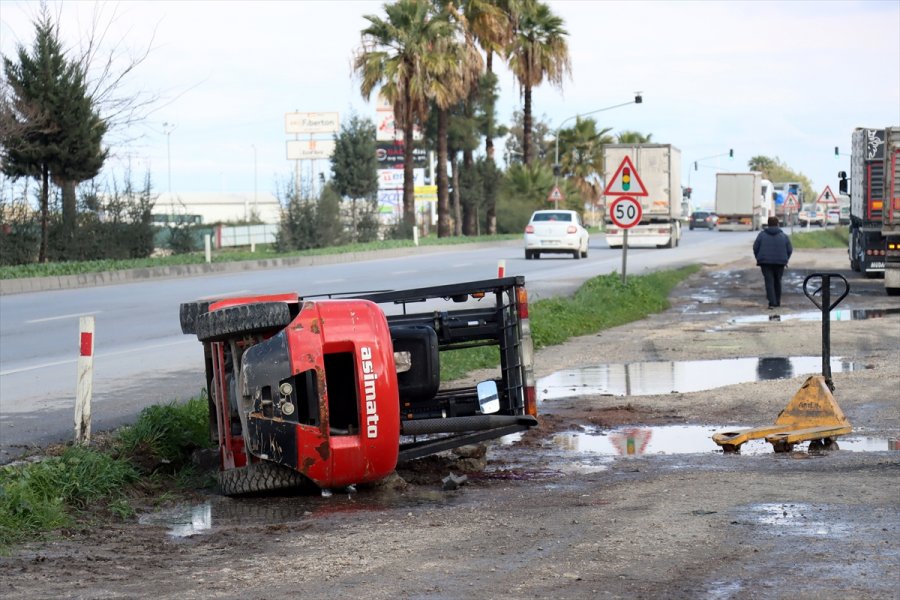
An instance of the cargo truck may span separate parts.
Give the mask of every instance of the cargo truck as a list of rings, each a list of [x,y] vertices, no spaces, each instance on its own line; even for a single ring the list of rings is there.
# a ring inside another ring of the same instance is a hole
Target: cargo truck
[[[886,127],[886,149],[884,161],[885,185],[882,234],[885,239],[885,272],[884,279],[886,294],[893,296],[900,295],[900,127]]]
[[[412,289],[307,298],[293,293],[183,303],[180,308],[181,331],[198,337],[204,349],[211,439],[218,444],[220,465],[219,483],[227,496],[314,485],[326,489],[376,481],[392,473],[399,462],[525,430],[537,425],[532,344],[523,276]],[[471,385],[449,386],[441,378],[441,354],[477,347],[494,351],[499,367],[495,377]]]
[[[775,195],[775,203],[774,201],[775,214],[779,219],[782,225],[789,226],[798,224],[798,215],[800,208],[804,203],[804,196],[801,182],[776,182],[772,184]],[[788,203],[792,195],[793,199],[793,206],[789,208]],[[849,218],[849,208],[848,210],[848,220]]]
[[[871,277],[877,276],[883,273],[885,268],[885,239],[882,233],[885,183],[885,129],[857,128],[852,132],[851,145],[851,169],[849,179],[845,171],[838,172],[840,193],[850,195],[850,218],[848,252],[851,269]]]
[[[759,231],[766,223],[769,217],[774,214],[774,202],[775,192],[771,182],[763,178],[760,172],[747,172],[745,173],[717,173],[716,184],[716,213],[718,217],[718,230],[723,231]]]
[[[603,146],[604,170],[604,180],[610,183],[626,156],[630,159],[646,191],[648,196],[633,196],[641,202],[642,214],[640,222],[628,230],[628,246],[634,247],[674,248],[679,244],[682,232],[681,219],[687,215],[682,215],[681,154],[679,149],[669,144],[611,144]],[[621,248],[624,241],[624,230],[614,225],[608,213],[605,218],[606,228],[606,241],[611,248]],[[607,197],[607,205],[611,204],[613,197]]]

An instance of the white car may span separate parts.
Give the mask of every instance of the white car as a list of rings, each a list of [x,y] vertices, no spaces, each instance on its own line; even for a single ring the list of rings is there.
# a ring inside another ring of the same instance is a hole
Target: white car
[[[568,210],[538,210],[533,213],[525,231],[525,259],[538,259],[542,254],[557,253],[570,254],[576,259],[588,257],[589,234],[582,224],[580,216],[576,211]]]
[[[826,218],[827,224],[832,225],[838,225],[840,222],[841,213],[840,215],[840,209],[829,209],[826,213]]]

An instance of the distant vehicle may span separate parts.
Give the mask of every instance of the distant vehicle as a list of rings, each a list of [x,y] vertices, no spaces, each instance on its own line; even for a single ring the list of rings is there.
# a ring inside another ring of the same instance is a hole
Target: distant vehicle
[[[770,215],[774,214],[774,193],[771,181],[763,178],[760,172],[747,172],[743,173],[716,173],[716,202],[715,211],[718,217],[717,228],[721,231],[756,231],[765,226]]]
[[[717,218],[714,212],[704,211],[696,211],[691,214],[689,222],[689,229],[692,230],[696,228],[703,228],[712,230],[716,228]]]
[[[683,201],[681,181],[681,151],[670,144],[644,144],[607,144],[603,146],[604,172],[605,181],[612,183],[626,156],[631,162],[647,195],[634,194],[635,199],[641,204],[642,212],[640,221],[628,230],[628,247],[675,248],[681,240],[683,221],[687,219],[687,214],[682,212]],[[610,248],[622,248],[626,230],[614,224],[608,211],[605,218],[606,232],[605,239]],[[640,191],[636,181],[633,191]],[[611,204],[613,197],[607,197],[607,202]],[[619,175],[625,175],[623,170]]]
[[[800,213],[798,215],[799,224],[803,226],[815,224],[821,227],[824,226],[827,218],[824,210],[816,204],[807,204],[802,206]]]
[[[841,211],[838,207],[838,209],[829,209],[826,214],[826,220],[827,224],[832,225],[839,225],[841,218]]]
[[[575,259],[586,258],[588,254],[589,234],[582,224],[580,216],[577,212],[570,210],[540,210],[534,212],[525,230],[525,259],[539,259],[542,254],[556,253],[571,254]]]

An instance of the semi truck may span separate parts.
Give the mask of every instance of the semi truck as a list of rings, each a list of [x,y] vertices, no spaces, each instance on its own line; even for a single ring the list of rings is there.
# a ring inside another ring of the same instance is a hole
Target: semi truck
[[[635,184],[637,190],[637,177],[647,192],[647,196],[633,195],[641,203],[642,215],[639,223],[629,229],[628,240],[629,247],[675,248],[679,243],[682,233],[682,218],[687,218],[682,214],[681,151],[670,144],[610,144],[603,147],[604,171],[604,182],[611,183],[624,159],[628,157],[637,172]],[[607,243],[612,248],[621,248],[624,241],[624,230],[616,226],[607,211],[605,218]],[[607,196],[607,205],[611,204],[613,197]]]
[[[850,196],[850,216],[848,252],[851,269],[871,277],[878,276],[885,271],[885,239],[882,232],[883,220],[885,181],[885,129],[857,128],[851,134],[851,167],[849,179],[845,171],[839,172],[839,192]]]
[[[885,269],[884,280],[886,293],[893,296],[900,295],[900,127],[892,126],[885,129],[886,147],[884,162],[885,183],[882,234],[885,239]]]
[[[804,203],[803,185],[799,182],[773,182],[773,189],[775,193],[774,202],[775,214],[783,225],[789,226],[798,224],[798,215],[800,208]],[[793,196],[793,207],[789,207],[788,203],[791,196]]]
[[[742,173],[716,173],[716,213],[718,217],[718,230],[723,231],[759,231],[766,223],[769,217],[774,214],[774,202],[775,192],[771,182],[763,178],[761,173],[755,171]]]
[[[394,471],[397,463],[526,430],[537,425],[536,392],[533,371],[533,350],[524,277],[519,276],[413,289],[304,297],[293,293],[189,302],[179,305],[182,332],[197,337],[203,347],[208,395],[211,439],[219,446],[219,487],[228,496],[315,485],[324,490],[380,480]],[[441,377],[441,355],[473,348],[488,348],[499,364],[496,376],[476,383],[450,387]]]

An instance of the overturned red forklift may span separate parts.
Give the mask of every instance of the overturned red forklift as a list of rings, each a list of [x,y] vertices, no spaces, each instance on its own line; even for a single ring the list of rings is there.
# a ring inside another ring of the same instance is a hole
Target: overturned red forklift
[[[303,297],[295,293],[183,303],[179,308],[182,332],[196,335],[203,346],[210,411],[210,432],[220,451],[220,485],[226,496],[298,487],[311,482],[324,489],[380,480],[390,474],[400,462],[521,431],[537,425],[532,346],[524,277],[519,276],[398,291]],[[452,388],[441,385],[440,357],[443,353],[487,346],[497,352],[498,376],[471,386]]]

